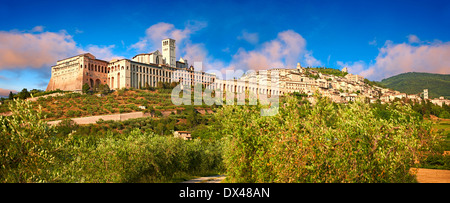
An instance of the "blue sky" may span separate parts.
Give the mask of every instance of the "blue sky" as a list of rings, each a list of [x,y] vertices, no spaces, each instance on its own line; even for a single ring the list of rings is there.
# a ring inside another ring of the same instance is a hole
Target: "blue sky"
[[[185,57],[190,61],[203,61],[206,70],[217,69],[236,69],[293,68],[298,61],[304,66],[323,66],[340,69],[347,65],[352,73],[362,75],[372,80],[379,80],[405,71],[430,72],[450,74],[450,1],[417,0],[413,1],[394,0],[388,1],[352,1],[348,0],[314,1],[199,1],[192,0],[177,1],[19,1],[0,2],[0,77],[0,90],[45,89],[50,77],[50,66],[54,65],[58,59],[75,55],[81,52],[90,52],[102,59],[130,58],[139,53],[153,51],[160,48],[161,37],[177,38],[177,60],[180,56]]]

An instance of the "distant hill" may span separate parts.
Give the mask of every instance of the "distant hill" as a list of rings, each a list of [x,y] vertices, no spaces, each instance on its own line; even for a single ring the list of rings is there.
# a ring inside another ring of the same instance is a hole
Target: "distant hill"
[[[429,94],[429,98],[436,98],[443,95],[446,99],[450,99],[450,74],[436,74],[426,73],[410,72],[408,73],[404,73],[384,79],[380,83],[386,87],[395,90],[405,93],[410,94],[417,94],[423,92],[424,89],[428,89]]]

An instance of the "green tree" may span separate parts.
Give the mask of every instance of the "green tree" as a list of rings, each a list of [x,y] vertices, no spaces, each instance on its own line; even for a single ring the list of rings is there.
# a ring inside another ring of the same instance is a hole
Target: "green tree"
[[[444,110],[444,111],[441,112],[438,116],[439,118],[450,119],[450,113],[449,112]]]
[[[102,94],[105,95],[107,95],[110,91],[110,89],[108,85],[106,84],[100,84],[97,91]]]
[[[262,106],[247,106],[227,105],[219,109],[215,119],[220,122],[220,126],[216,128],[219,135],[225,136],[224,157],[224,163],[227,170],[227,179],[232,182],[415,182],[414,176],[408,170],[415,165],[415,160],[421,160],[424,152],[428,150],[437,143],[438,136],[432,129],[430,121],[423,120],[406,104],[396,103],[386,107],[390,114],[386,119],[378,116],[368,104],[362,101],[357,101],[347,105],[335,105],[329,99],[317,97],[317,102],[313,105],[301,105],[296,97],[287,96],[285,105],[280,105],[279,112],[274,116],[260,116]]]
[[[160,80],[157,84],[157,87],[160,88],[164,88],[164,83],[161,81]]]
[[[21,99],[25,99],[31,96],[27,89],[25,87],[19,94],[18,92],[18,97]]]
[[[192,128],[196,126],[200,123],[201,119],[198,112],[193,106],[189,105],[190,106],[186,106],[185,110],[187,123],[190,128]]]
[[[156,127],[155,129],[156,133],[156,134],[163,135],[164,135],[165,127],[165,125],[161,122],[159,122]]]
[[[52,172],[51,168],[57,166],[55,154],[60,143],[51,138],[57,133],[52,126],[48,126],[40,110],[34,111],[31,102],[23,100],[17,100],[8,104],[13,116],[7,117],[0,116],[0,182],[33,182],[48,181],[52,176]]]
[[[9,95],[8,99],[9,97],[9,100],[13,100],[14,96],[15,95],[11,92],[13,91],[10,91]]]
[[[85,83],[82,87],[82,92],[86,94],[87,93],[89,92],[90,88],[89,84],[87,83]]]
[[[170,88],[173,89],[174,88],[179,84],[181,83],[177,82],[171,82],[170,84]]]

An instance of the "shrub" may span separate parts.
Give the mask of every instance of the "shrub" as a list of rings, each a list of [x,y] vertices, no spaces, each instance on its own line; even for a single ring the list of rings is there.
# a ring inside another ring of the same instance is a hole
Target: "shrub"
[[[151,181],[165,181],[171,178],[176,173],[198,174],[220,170],[222,165],[221,143],[206,143],[199,140],[187,141],[178,138],[155,136],[151,133],[142,133],[138,128],[115,136],[110,130],[106,133],[102,132],[94,125],[78,126],[70,120],[65,120],[56,127],[48,126],[41,116],[41,111],[33,111],[30,103],[22,100],[10,101],[10,109],[14,115],[8,117],[0,116],[0,182],[128,182]],[[78,136],[68,133],[76,129],[82,135]],[[111,125],[118,122],[107,122]]]
[[[99,140],[97,146],[93,148],[86,148],[85,152],[64,167],[64,173],[58,181],[67,182],[137,182],[142,180],[151,181],[165,180],[173,176],[176,172],[199,173],[217,170],[221,165],[221,159],[220,148],[216,145],[202,143],[200,140],[188,142],[181,139],[170,137],[155,136],[151,134],[141,133],[140,130],[135,129],[121,139],[108,136]]]
[[[228,176],[227,179],[233,182],[415,182],[414,176],[409,173],[410,167],[414,165],[414,161],[420,159],[421,153],[437,142],[437,137],[431,130],[431,124],[420,120],[407,104],[403,106],[398,103],[388,107],[390,114],[389,118],[383,118],[376,116],[368,104],[358,101],[348,105],[334,105],[328,99],[318,98],[316,105],[301,104],[297,98],[287,96],[287,105],[280,105],[279,114],[269,117],[260,117],[260,106],[235,106],[227,105],[217,111],[216,118],[221,124],[218,133],[226,136],[226,143],[224,149],[224,161]]]
[[[58,146],[59,142],[54,142],[51,138],[55,135],[56,131],[43,120],[41,109],[37,111],[32,110],[31,103],[23,100],[17,100],[9,103],[9,108],[12,112],[12,116],[6,117],[0,116],[0,182],[39,182],[51,179],[52,175],[51,167],[56,161],[53,154]]]
[[[73,117],[76,113],[77,112],[73,110],[69,110],[64,114],[68,117]]]
[[[448,155],[436,154],[432,154],[428,156],[421,162],[421,167],[426,168],[439,169],[450,170],[450,156]]]

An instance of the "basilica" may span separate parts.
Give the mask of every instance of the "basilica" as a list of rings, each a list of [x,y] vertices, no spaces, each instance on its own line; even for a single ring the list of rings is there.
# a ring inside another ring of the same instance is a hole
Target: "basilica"
[[[51,69],[52,76],[47,87],[47,91],[55,90],[76,91],[82,91],[83,84],[88,84],[91,89],[102,85],[108,85],[110,89],[157,87],[159,82],[178,82],[183,85],[192,86],[200,83],[205,88],[215,90],[223,93],[230,92],[238,94],[247,93],[258,95],[276,96],[296,92],[311,96],[316,93],[326,96],[337,102],[346,102],[353,101],[359,96],[363,96],[373,101],[379,98],[383,101],[388,101],[395,97],[407,97],[386,89],[366,84],[362,76],[347,73],[347,68],[343,68],[344,77],[322,73],[318,70],[303,68],[299,62],[296,68],[274,68],[267,70],[254,71],[250,70],[239,78],[229,79],[219,78],[214,74],[196,70],[194,66],[188,64],[188,60],[181,58],[176,62],[176,41],[170,38],[162,40],[162,52],[158,50],[150,53],[139,54],[130,59],[117,59],[109,61],[98,59],[90,53],[86,53],[60,60]],[[385,98],[387,94],[390,98]]]
[[[109,61],[98,59],[90,53],[86,53],[60,60],[51,69],[51,78],[46,90],[49,91],[58,89],[68,91],[81,91],[84,84],[88,84],[92,88],[104,83],[112,89],[151,87],[156,87],[159,82],[173,82],[173,78],[178,78],[177,82],[187,85],[194,85],[201,82],[206,88],[216,80],[215,74],[211,74],[201,71],[195,71],[193,65],[189,66],[188,61],[182,58],[176,62],[176,54],[175,49],[176,45],[176,41],[170,38],[162,40],[162,53],[158,50],[151,53],[138,54],[131,59],[117,59]]]

